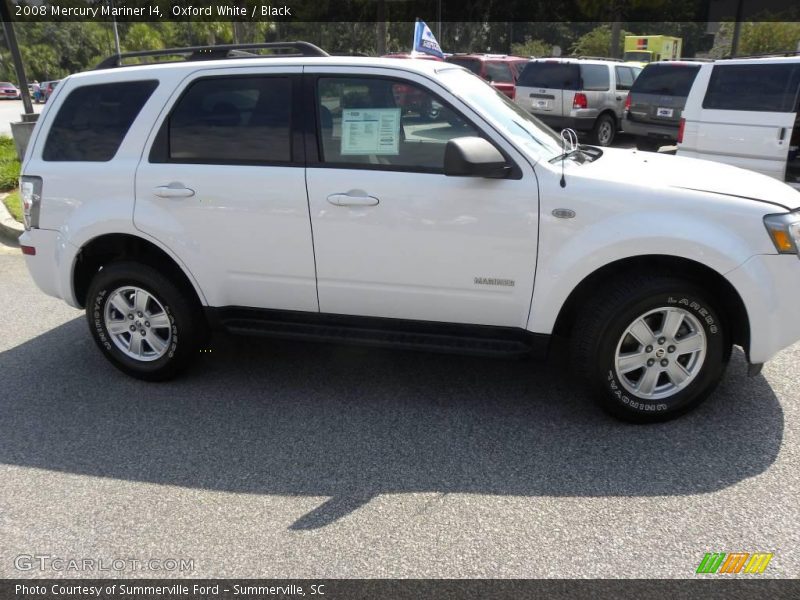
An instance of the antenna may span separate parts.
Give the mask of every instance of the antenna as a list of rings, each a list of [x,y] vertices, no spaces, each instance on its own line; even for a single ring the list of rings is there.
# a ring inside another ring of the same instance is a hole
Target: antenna
[[[567,153],[568,155],[567,146],[568,142],[570,146],[569,152],[572,152],[578,148],[578,140],[577,133],[572,129],[566,128],[561,131],[560,135],[562,142],[561,167],[561,174],[560,185],[562,188],[566,187],[566,182],[564,172],[564,163]]]

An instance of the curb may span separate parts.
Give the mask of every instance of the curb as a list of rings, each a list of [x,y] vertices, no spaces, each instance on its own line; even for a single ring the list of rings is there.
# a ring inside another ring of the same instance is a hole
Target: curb
[[[24,230],[24,226],[13,218],[6,208],[3,202],[2,202],[8,194],[0,194],[0,237],[7,241],[15,244],[18,243],[18,239]]]

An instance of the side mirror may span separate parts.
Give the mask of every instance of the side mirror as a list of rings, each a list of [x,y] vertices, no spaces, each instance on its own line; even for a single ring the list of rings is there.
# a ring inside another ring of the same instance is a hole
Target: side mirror
[[[444,159],[444,173],[448,176],[469,176],[489,178],[504,178],[511,170],[504,156],[488,141],[479,137],[462,137],[449,140],[446,145]]]

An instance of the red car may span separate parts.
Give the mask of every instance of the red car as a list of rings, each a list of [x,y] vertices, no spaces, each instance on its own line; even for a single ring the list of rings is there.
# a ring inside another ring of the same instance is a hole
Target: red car
[[[441,107],[430,101],[430,97],[414,87],[400,84],[393,85],[393,93],[396,106],[404,110],[418,113],[422,119],[433,121],[439,118]],[[385,58],[408,59],[416,59],[440,61],[443,59],[425,54],[394,53],[381,56]]]
[[[0,98],[16,99],[20,98],[20,92],[18,88],[12,83],[8,82],[0,82]]]
[[[521,57],[496,54],[453,54],[445,59],[446,61],[466,68],[487,81],[498,90],[513,100],[515,97],[516,81],[525,65],[529,62],[529,59]]]

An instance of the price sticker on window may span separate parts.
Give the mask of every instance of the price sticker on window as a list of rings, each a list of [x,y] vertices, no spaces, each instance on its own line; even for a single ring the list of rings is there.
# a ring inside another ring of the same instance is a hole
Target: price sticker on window
[[[376,109],[368,109],[344,109],[342,115],[341,155],[399,155],[400,108]]]

